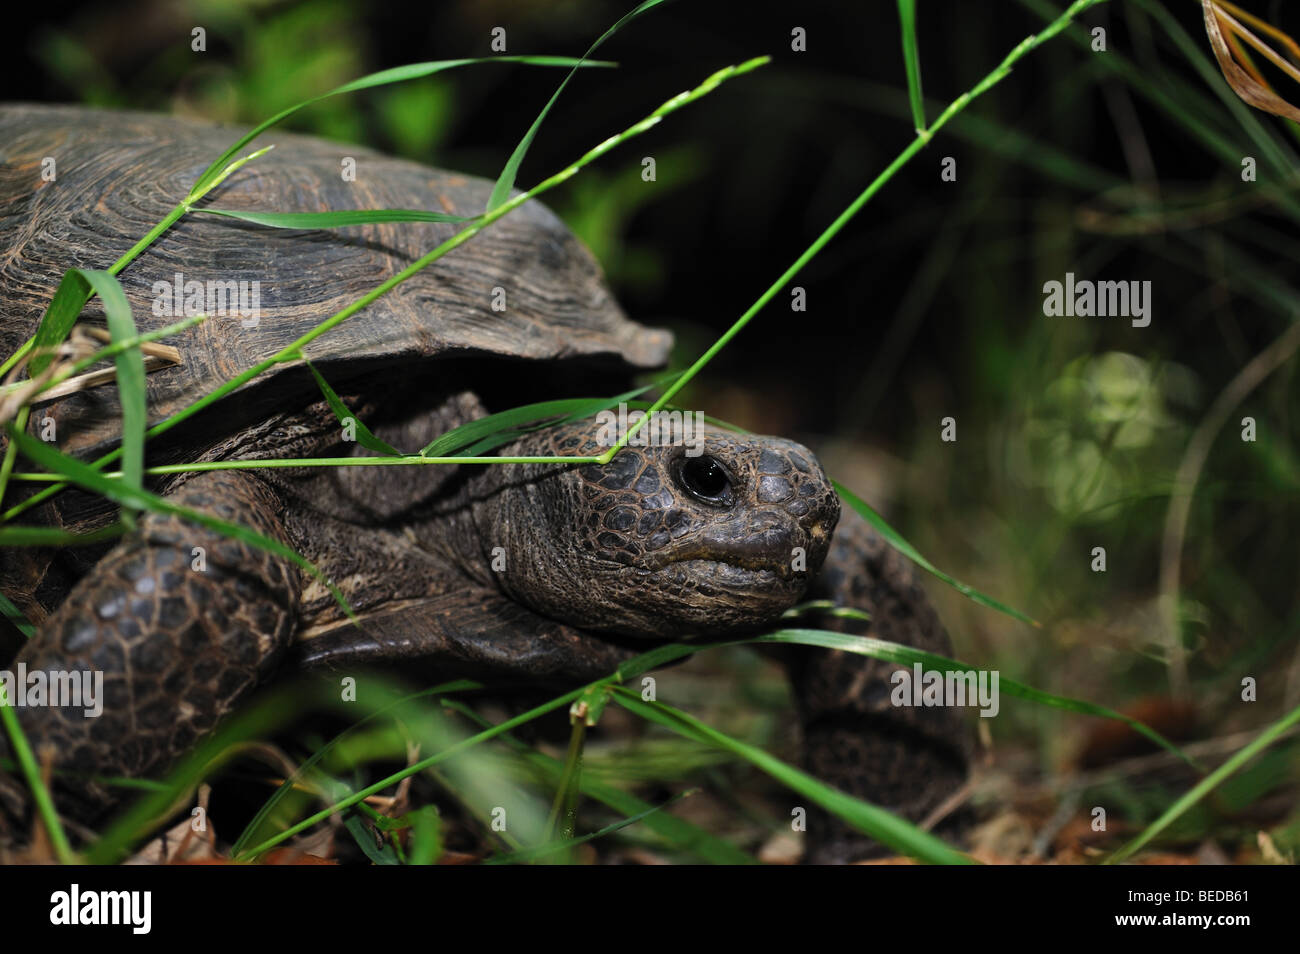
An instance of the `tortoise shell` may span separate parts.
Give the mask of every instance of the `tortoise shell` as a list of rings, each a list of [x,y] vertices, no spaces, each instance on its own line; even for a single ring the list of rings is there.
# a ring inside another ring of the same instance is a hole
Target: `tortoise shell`
[[[311,362],[344,375],[363,368],[400,367],[448,355],[497,356],[534,361],[586,357],[622,371],[663,365],[672,337],[627,319],[606,287],[594,257],[551,211],[531,200],[304,348]],[[8,355],[33,334],[63,274],[70,267],[106,269],[168,213],[202,173],[245,130],[177,117],[33,105],[0,106],[0,354]],[[180,351],[183,363],[148,374],[149,421],[155,423],[273,354],[454,234],[461,224],[401,222],[324,230],[285,230],[192,211],[119,274],[141,332],[179,321],[175,285],[244,282],[258,293],[256,321],[232,307],[166,340]],[[472,216],[483,211],[493,183],[380,155],[368,149],[270,130],[245,151],[272,143],[276,148],[239,169],[197,205],[248,211],[303,211],[408,208]],[[119,438],[117,389],[109,384],[45,402],[41,413],[56,420],[61,450],[83,456],[102,453]],[[292,364],[285,363],[249,382],[270,409]],[[82,321],[103,321],[98,300],[87,306]],[[355,162],[355,179],[345,180],[345,158]],[[53,158],[52,182],[42,176]]]

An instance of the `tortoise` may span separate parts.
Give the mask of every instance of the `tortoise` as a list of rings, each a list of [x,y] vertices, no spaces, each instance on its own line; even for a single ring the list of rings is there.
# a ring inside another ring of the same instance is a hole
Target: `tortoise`
[[[375,665],[549,687],[581,685],[658,643],[763,632],[801,600],[822,599],[868,611],[871,623],[827,615],[813,625],[873,635],[949,655],[951,643],[909,564],[840,501],[813,452],[793,441],[706,427],[694,453],[685,441],[624,449],[608,463],[209,470],[150,479],[153,492],[288,543],[338,585],[360,619],[354,625],[322,584],[289,560],[170,515],[148,513],[122,538],[94,548],[9,548],[0,559],[0,587],[38,629],[10,661],[30,671],[103,671],[103,712],[97,719],[57,707],[17,709],[32,745],[54,759],[59,810],[92,821],[113,806],[114,794],[79,775],[156,777],[278,671],[291,667],[337,672]],[[627,318],[608,289],[594,257],[553,213],[531,200],[304,349],[307,358],[378,437],[408,452],[468,421],[545,396],[618,392],[640,372],[665,366],[673,337]],[[106,268],[164,215],[242,129],[169,116],[21,104],[0,109],[0,355],[31,337],[65,268]],[[455,232],[455,223],[390,223],[335,230],[278,230],[194,212],[170,229],[119,276],[141,331],[168,325],[166,282],[258,281],[259,315],[218,314],[169,338],[183,360],[147,376],[149,423],[161,420],[287,344]],[[805,765],[817,778],[913,819],[923,818],[965,783],[970,728],[954,709],[897,709],[889,703],[891,665],[853,654],[794,646],[778,651],[792,681]],[[212,194],[221,207],[260,211],[419,208],[471,216],[484,208],[492,183],[316,138],[276,133],[276,149],[246,166]],[[148,445],[148,463],[370,455],[347,436],[306,366],[281,364]],[[93,460],[121,437],[116,387],[87,388],[37,405],[28,429],[53,421],[59,450]],[[534,430],[499,451],[508,456],[593,455],[604,450],[592,418]],[[112,503],[70,488],[23,517],[83,533],[116,519]],[[806,861],[849,861],[879,850],[870,840],[815,812],[809,817]],[[30,808],[16,779],[3,779],[11,830]],[[55,181],[41,178],[44,159],[54,157]],[[354,181],[339,174],[345,156],[355,161]]]

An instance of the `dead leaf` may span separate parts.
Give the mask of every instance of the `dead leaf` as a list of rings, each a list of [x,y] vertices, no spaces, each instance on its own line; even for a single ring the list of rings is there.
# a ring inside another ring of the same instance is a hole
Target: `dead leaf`
[[[1290,75],[1296,69],[1267,47],[1239,21],[1234,18],[1215,0],[1202,0],[1206,29],[1212,50],[1226,81],[1242,100],[1252,107],[1296,121],[1300,121],[1300,109],[1281,97],[1258,78],[1258,71],[1239,63],[1223,33],[1224,27],[1253,46]]]
[[[212,788],[205,783],[199,786],[195,805],[202,810],[201,815],[187,817],[137,851],[124,863],[130,865],[155,865],[223,862],[225,860],[215,848],[216,836],[207,812]],[[196,818],[202,818],[202,830],[196,830]]]

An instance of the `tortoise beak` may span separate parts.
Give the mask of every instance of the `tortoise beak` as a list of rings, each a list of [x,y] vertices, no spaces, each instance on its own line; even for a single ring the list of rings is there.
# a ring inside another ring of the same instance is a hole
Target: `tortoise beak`
[[[806,530],[789,514],[775,510],[763,510],[743,515],[740,519],[710,526],[705,532],[684,542],[682,546],[669,548],[664,557],[665,564],[697,560],[721,563],[751,571],[767,571],[786,581],[795,579],[795,547],[802,547],[806,553],[806,565],[811,568],[819,567],[829,546],[829,533],[822,527]]]

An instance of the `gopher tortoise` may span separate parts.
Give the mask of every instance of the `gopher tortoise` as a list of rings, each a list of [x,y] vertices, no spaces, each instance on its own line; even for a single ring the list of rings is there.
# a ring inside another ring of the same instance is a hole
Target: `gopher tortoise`
[[[28,740],[54,762],[59,810],[85,820],[100,817],[118,797],[85,775],[157,777],[279,669],[384,666],[543,687],[572,686],[607,675],[622,661],[661,642],[738,636],[770,629],[799,601],[819,599],[868,611],[872,621],[815,617],[812,623],[950,654],[948,638],[907,563],[841,503],[813,453],[793,441],[705,428],[693,451],[686,440],[625,448],[608,463],[206,470],[149,478],[150,491],[283,542],[314,563],[340,589],[360,619],[354,625],[325,586],[290,560],[168,514],[146,513],[127,534],[102,546],[7,548],[0,558],[0,588],[38,629],[19,649],[11,632],[3,665],[41,672],[103,672],[102,714],[44,706],[17,709]],[[672,336],[629,320],[612,297],[592,256],[551,211],[532,200],[305,348],[304,355],[375,435],[408,454],[467,421],[544,398],[619,393],[636,373],[666,364]],[[241,130],[181,118],[24,104],[0,109],[0,354],[9,355],[30,337],[66,268],[106,268],[168,212]],[[196,212],[183,218],[119,275],[142,332],[177,321],[175,284],[248,282],[257,292],[257,312],[229,308],[169,338],[182,361],[147,375],[148,422],[160,421],[277,351],[456,232],[457,223],[405,222],[326,230],[281,230]],[[821,780],[913,819],[925,817],[965,782],[969,727],[956,710],[894,708],[889,702],[891,665],[857,655],[802,647],[780,650],[794,690],[806,768]],[[276,148],[231,176],[205,201],[229,209],[268,211],[411,208],[474,216],[484,208],[492,183],[304,136],[274,133]],[[148,464],[373,455],[347,434],[303,361],[281,364],[147,445]],[[113,449],[122,436],[117,390],[110,382],[36,404],[28,431],[51,425],[57,449],[86,461]],[[23,514],[23,521],[88,532],[117,520],[117,506],[94,494],[70,488]],[[514,457],[595,455],[606,449],[592,418],[531,431],[499,452]],[[808,819],[808,861],[850,861],[875,851],[869,840],[816,812]],[[31,809],[21,782],[2,777],[12,832]],[[12,483],[5,507],[21,500],[32,485]],[[103,321],[98,299],[81,320]],[[355,178],[339,174],[344,158],[355,161]]]

